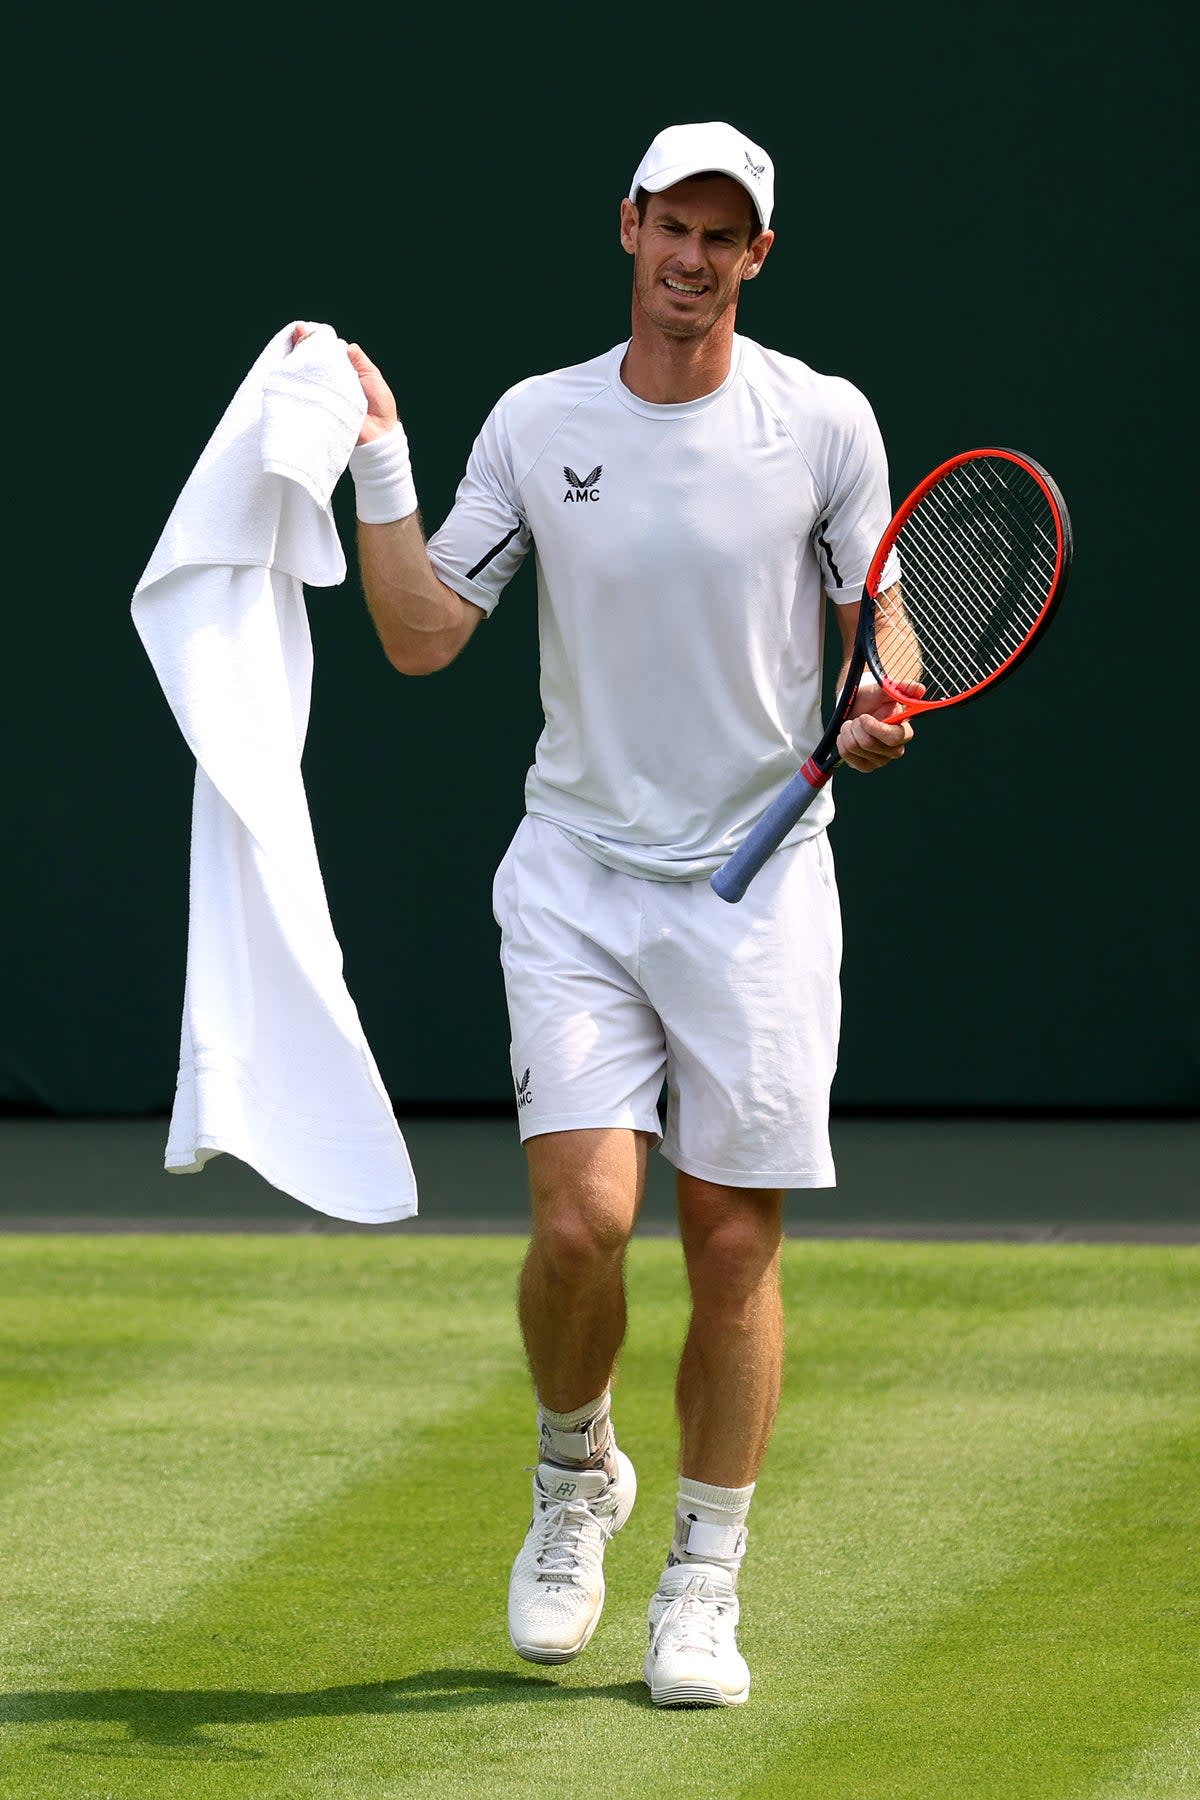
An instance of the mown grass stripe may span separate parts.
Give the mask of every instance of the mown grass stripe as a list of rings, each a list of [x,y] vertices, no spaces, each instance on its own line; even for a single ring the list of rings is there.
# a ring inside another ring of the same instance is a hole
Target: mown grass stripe
[[[1173,1714],[1156,1734],[1118,1768],[1116,1772],[1089,1796],[1089,1800],[1193,1800],[1200,1791],[1200,1699],[1190,1699],[1188,1704]]]
[[[143,1243],[123,1262],[116,1245],[100,1242],[97,1265],[108,1279],[107,1309],[141,1311],[148,1270],[158,1268],[155,1304],[180,1309],[176,1348],[150,1375],[136,1352],[130,1381],[70,1399],[63,1393],[37,1417],[26,1411],[5,1448],[13,1469],[0,1518],[0,1649],[10,1680],[39,1682],[56,1668],[79,1669],[78,1620],[87,1618],[87,1661],[137,1637],[193,1587],[220,1579],[297,1517],[321,1505],[377,1462],[401,1452],[440,1411],[452,1412],[480,1388],[510,1379],[520,1365],[511,1330],[512,1245],[458,1262],[459,1296],[471,1315],[450,1322],[419,1283],[428,1270],[422,1257],[392,1275],[364,1259],[362,1244],[327,1255],[322,1243],[274,1255],[275,1245],[249,1240],[237,1245],[193,1247],[185,1262],[177,1240],[159,1257]],[[73,1311],[81,1367],[94,1341],[95,1310],[90,1291]],[[417,1364],[407,1376],[393,1349],[403,1331]],[[51,1270],[81,1272],[69,1251],[57,1245]],[[435,1355],[446,1358],[437,1382],[417,1373]]]
[[[836,1701],[826,1693],[819,1711],[800,1670],[793,1696],[797,1719],[771,1769],[742,1791],[747,1800],[786,1795],[802,1800],[866,1790],[884,1800],[924,1800],[932,1793],[970,1800],[1079,1800],[1098,1791],[1195,1691],[1200,1565],[1194,1479],[1200,1433],[1145,1449],[1119,1484],[1072,1512],[1069,1508],[1033,1534],[1039,1552],[931,1621],[889,1619],[874,1646],[875,1679],[854,1681]]]

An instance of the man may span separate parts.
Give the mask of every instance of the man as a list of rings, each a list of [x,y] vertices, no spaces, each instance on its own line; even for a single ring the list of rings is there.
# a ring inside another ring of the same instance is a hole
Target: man
[[[526,381],[504,395],[481,429],[449,518],[426,547],[395,399],[373,362],[350,346],[370,409],[353,459],[364,588],[383,645],[394,666],[411,675],[440,669],[462,650],[532,546],[537,558],[545,726],[526,785],[527,813],[495,879],[519,1119],[530,1171],[533,1231],[518,1293],[521,1328],[536,1392],[540,1446],[530,1530],[512,1568],[508,1629],[517,1654],[542,1664],[568,1661],[588,1644],[604,1603],[603,1553],[634,1504],[635,1472],[613,1437],[609,1391],[625,1327],[623,1259],[642,1196],[648,1151],[658,1140],[677,1169],[679,1221],[693,1310],[677,1378],[681,1473],[673,1539],[651,1610],[645,1676],[656,1704],[741,1704],[751,1678],[737,1644],[737,1584],[750,1502],[776,1412],[783,1355],[779,1273],[784,1189],[833,1185],[827,1112],[838,1034],[839,916],[826,833],[833,803],[826,789],[738,907],[719,901],[707,881],[820,736],[823,591],[831,598],[848,658],[865,570],[890,513],[883,447],[869,406],[856,390],[734,333],[742,283],[759,278],[772,245],[773,166],[766,152],[725,123],[673,126],[655,137],[620,208],[620,239],[634,263],[631,338],[595,360]],[[901,755],[912,734],[875,691],[861,698],[838,743],[845,763],[868,772]]]

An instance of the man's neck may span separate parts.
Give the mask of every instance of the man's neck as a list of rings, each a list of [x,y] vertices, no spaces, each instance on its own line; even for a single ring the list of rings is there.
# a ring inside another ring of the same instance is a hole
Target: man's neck
[[[633,333],[619,372],[625,385],[636,397],[653,404],[678,404],[702,398],[719,388],[730,373],[733,345],[733,322],[723,329],[725,321],[699,339],[675,339],[646,326],[635,316],[633,323]]]

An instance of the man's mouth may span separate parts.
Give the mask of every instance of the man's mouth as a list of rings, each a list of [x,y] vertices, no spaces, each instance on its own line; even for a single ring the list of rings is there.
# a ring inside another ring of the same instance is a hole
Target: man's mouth
[[[676,278],[666,276],[663,283],[672,292],[688,297],[697,297],[706,292],[703,284],[688,283]]]

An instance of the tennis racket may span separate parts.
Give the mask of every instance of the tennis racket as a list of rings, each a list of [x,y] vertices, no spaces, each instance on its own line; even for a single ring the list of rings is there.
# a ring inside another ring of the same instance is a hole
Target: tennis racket
[[[970,701],[1010,674],[1043,634],[1065,589],[1072,557],[1072,529],[1063,496],[1047,472],[1029,457],[1009,449],[991,448],[961,452],[932,471],[900,506],[883,535],[868,571],[848,673],[835,710],[816,749],[710,881],[720,898],[736,903],[839,766],[837,737],[868,671],[896,704],[888,722]]]

